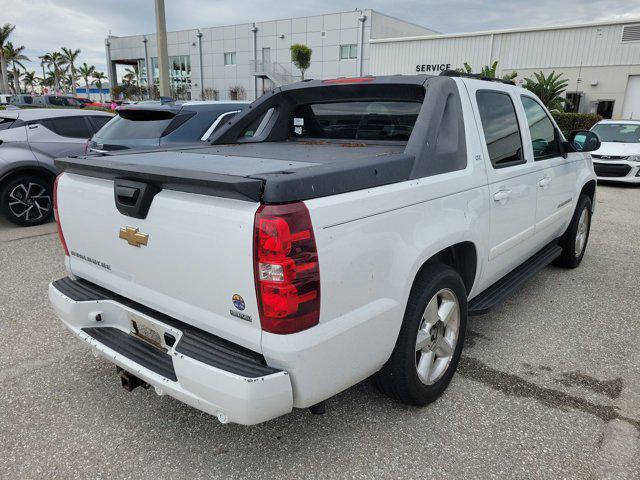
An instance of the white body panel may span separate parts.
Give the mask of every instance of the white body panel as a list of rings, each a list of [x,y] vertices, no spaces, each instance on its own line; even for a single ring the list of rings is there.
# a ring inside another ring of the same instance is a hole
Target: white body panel
[[[115,206],[113,181],[64,174],[59,181],[59,214],[71,256],[70,267],[73,274],[209,332],[256,351],[260,351],[261,332],[258,318],[253,273],[253,221],[257,204],[208,196],[164,190],[154,197],[147,219],[128,218],[119,213]],[[118,237],[120,228],[130,225],[149,235],[148,246],[133,247]],[[250,322],[231,315],[233,294],[241,294],[246,304],[246,311],[255,321]],[[86,258],[107,264],[109,269],[97,265]]]
[[[636,183],[640,184],[640,142],[629,143],[613,142],[603,141],[600,148],[592,153],[594,164],[603,167],[614,165],[624,167],[629,167],[628,173],[623,176],[598,176],[598,180],[615,182],[630,183]],[[619,121],[617,120],[603,120],[597,124],[623,124],[640,125],[640,120]],[[636,78],[640,79],[640,75]],[[636,112],[640,113],[640,109]]]
[[[65,174],[59,184],[61,222],[70,251],[110,263],[110,271],[72,255],[68,263],[72,273],[140,303],[257,352],[261,352],[268,365],[288,372],[286,386],[273,380],[273,389],[257,395],[278,397],[266,410],[256,401],[253,416],[239,418],[243,413],[227,414],[239,423],[251,423],[294,407],[309,407],[359,382],[379,370],[393,351],[413,282],[422,265],[440,251],[462,242],[472,243],[478,257],[470,300],[566,230],[583,185],[595,178],[587,159],[582,153],[535,162],[521,103],[517,109],[526,163],[510,168],[494,169],[489,161],[473,92],[480,88],[509,92],[516,106],[523,89],[495,83],[455,79],[461,90],[468,160],[464,170],[305,201],[311,217],[317,246],[321,286],[320,324],[289,336],[261,332],[253,275],[253,220],[258,204],[179,192],[161,191],[154,199],[146,220],[136,220],[120,215],[114,205],[113,182]],[[192,376],[195,365],[185,361],[176,367],[180,385],[186,390],[170,393],[205,411],[229,411],[227,393],[212,373],[210,391],[204,392],[202,382],[182,381],[181,375]],[[51,298],[64,323],[85,342],[79,328],[87,325],[87,307],[53,292]],[[133,225],[149,235],[149,246],[135,249],[116,237],[119,227]],[[249,322],[229,315],[233,293],[244,296]],[[114,362],[155,385],[158,379],[129,365],[125,359],[111,357]],[[496,201],[494,195],[505,188],[511,190],[506,202]],[[192,398],[205,399],[205,409]],[[547,176],[550,182],[538,183]]]

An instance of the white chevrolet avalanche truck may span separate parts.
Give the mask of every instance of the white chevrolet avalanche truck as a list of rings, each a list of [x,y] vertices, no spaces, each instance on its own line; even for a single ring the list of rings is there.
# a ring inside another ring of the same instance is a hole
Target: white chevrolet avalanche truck
[[[381,391],[398,401],[422,406],[436,399],[450,383],[461,355],[468,315],[484,314],[551,261],[570,269],[579,266],[586,249],[597,183],[589,152],[598,148],[601,140],[594,132],[573,132],[566,140],[544,106],[531,92],[507,83],[446,72],[439,76],[398,76],[306,81],[273,89],[212,134],[208,145],[133,154],[115,153],[56,160],[61,172],[55,184],[55,209],[68,276],[49,285],[49,299],[64,325],[97,355],[115,364],[124,388],[148,387],[216,416],[222,423],[256,424],[304,407],[319,414],[328,398],[373,375]]]

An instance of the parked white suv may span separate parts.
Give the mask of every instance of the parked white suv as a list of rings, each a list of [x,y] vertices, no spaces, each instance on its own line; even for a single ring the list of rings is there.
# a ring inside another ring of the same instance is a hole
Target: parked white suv
[[[401,402],[422,406],[436,399],[450,382],[460,358],[468,315],[483,314],[552,260],[572,269],[581,263],[588,239],[596,182],[588,150],[599,147],[598,136],[590,132],[575,132],[567,142],[545,108],[532,93],[510,84],[470,79],[448,71],[446,76],[413,76],[371,77],[303,82],[274,89],[215,133],[209,147],[136,154],[119,154],[58,160],[57,218],[69,276],[50,284],[49,297],[63,323],[95,352],[117,365],[124,387],[149,386],[226,421],[252,425],[307,406],[317,411],[324,400],[374,374],[382,391]]]
[[[629,183],[640,183],[640,120],[602,120],[593,126],[591,130],[599,135],[602,143],[600,148],[593,152],[592,156],[597,179],[602,180]]]

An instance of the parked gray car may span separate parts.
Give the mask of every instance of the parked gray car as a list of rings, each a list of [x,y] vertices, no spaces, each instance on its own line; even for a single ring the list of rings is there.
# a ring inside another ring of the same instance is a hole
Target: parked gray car
[[[53,183],[58,172],[53,163],[54,158],[83,154],[88,140],[114,116],[107,112],[72,109],[16,109],[0,111],[0,211],[10,221],[16,224],[26,226],[41,224],[49,220],[53,212]]]
[[[78,108],[84,108],[85,104],[76,98],[71,96],[47,95],[41,95],[35,96],[24,94],[12,95],[9,100],[8,104],[20,107],[55,107]]]

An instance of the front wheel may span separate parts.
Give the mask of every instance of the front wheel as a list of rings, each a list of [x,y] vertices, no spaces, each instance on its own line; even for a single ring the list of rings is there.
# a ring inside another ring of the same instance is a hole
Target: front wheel
[[[578,200],[577,206],[571,221],[567,230],[560,240],[560,245],[562,248],[562,254],[558,257],[557,264],[566,268],[576,268],[580,264],[585,253],[590,231],[592,206],[591,198],[586,195],[581,195]]]
[[[17,176],[7,181],[0,189],[0,209],[8,221],[21,226],[32,226],[44,223],[51,219],[53,211],[53,196],[51,183],[43,178],[38,176],[26,174]]]
[[[375,379],[378,386],[385,394],[403,403],[422,406],[434,401],[447,387],[458,365],[464,341],[467,317],[466,290],[461,278],[455,270],[443,264],[431,264],[423,270],[413,286],[400,332],[393,352],[387,363],[376,375]]]

